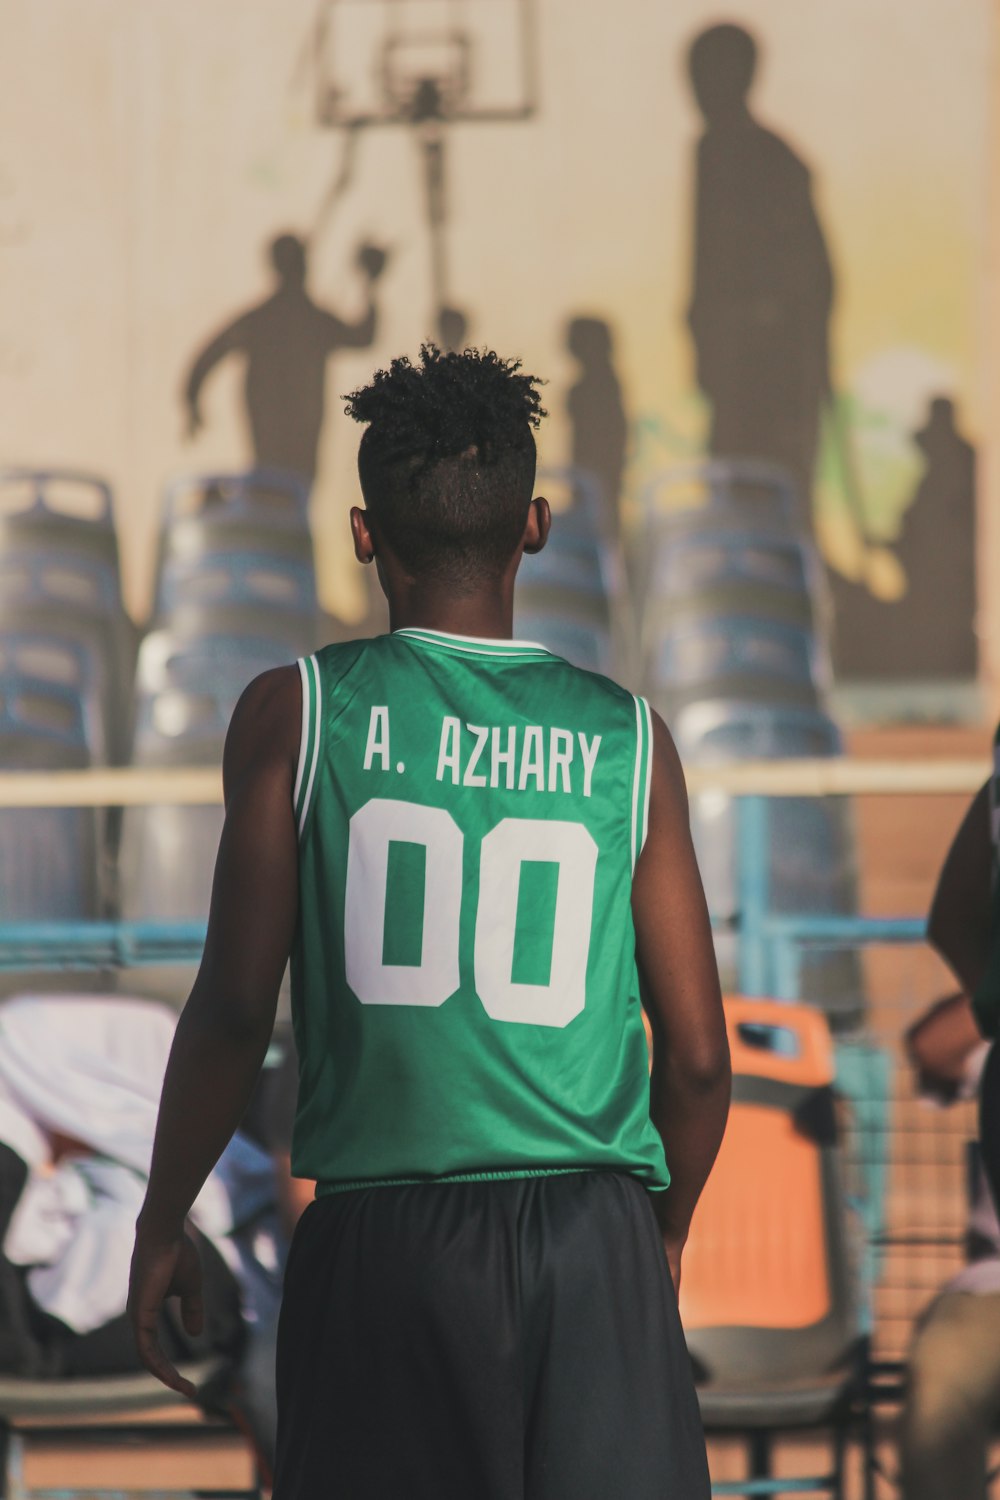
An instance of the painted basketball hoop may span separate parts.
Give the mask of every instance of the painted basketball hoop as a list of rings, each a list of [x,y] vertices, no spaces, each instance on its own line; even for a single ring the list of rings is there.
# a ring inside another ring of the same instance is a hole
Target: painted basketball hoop
[[[518,121],[531,117],[537,105],[537,47],[534,0],[321,0],[314,41],[316,119],[324,127],[352,127],[410,123],[431,116],[454,122]]]
[[[323,201],[314,230],[315,236],[352,179],[356,141],[363,129],[400,124],[411,129],[422,160],[427,220],[431,247],[432,287],[439,335],[445,345],[453,341],[448,330],[462,327],[462,315],[448,305],[445,235],[446,220],[445,133],[449,124],[513,123],[531,118],[537,110],[538,70],[535,0],[321,0],[309,51],[317,125],[348,133],[339,171]]]

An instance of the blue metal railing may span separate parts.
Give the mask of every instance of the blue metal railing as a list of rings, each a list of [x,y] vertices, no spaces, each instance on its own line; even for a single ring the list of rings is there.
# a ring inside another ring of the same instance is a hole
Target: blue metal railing
[[[735,926],[739,938],[738,977],[742,994],[786,1000],[798,999],[798,972],[801,953],[808,945],[853,946],[874,943],[915,943],[924,940],[926,926],[922,917],[881,918],[831,913],[774,913],[770,908],[769,872],[770,816],[768,795],[746,794],[739,796],[737,883],[738,909]],[[205,921],[74,921],[0,923],[0,970],[88,968],[195,962],[200,960],[206,929]]]
[[[204,921],[171,922],[63,921],[59,922],[19,922],[0,925],[0,971],[35,970],[97,969],[171,963],[198,963],[205,941],[206,925]]]

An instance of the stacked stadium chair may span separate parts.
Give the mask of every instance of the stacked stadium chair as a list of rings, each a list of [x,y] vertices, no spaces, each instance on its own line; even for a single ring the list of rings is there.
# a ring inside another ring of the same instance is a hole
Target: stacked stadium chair
[[[716,462],[667,472],[654,481],[646,495],[646,523],[636,570],[641,617],[640,654],[644,690],[671,727],[683,760],[693,765],[732,760],[835,756],[843,753],[840,735],[825,709],[830,676],[823,570],[811,544],[793,531],[790,487],[782,472],[761,464]],[[851,913],[855,908],[854,844],[850,808],[840,799],[779,798],[771,800],[769,888],[772,910],[788,913]],[[710,907],[715,917],[734,926],[737,915],[738,807],[732,798],[718,792],[692,798],[692,827]],[[855,1023],[863,1010],[861,971],[854,953],[809,948],[800,968],[800,994],[823,1007],[841,1027]],[[717,952],[724,983],[731,988],[737,981],[738,949],[734,933],[717,933]],[[700,505],[659,509],[664,490],[669,498],[700,498]]]
[[[630,632],[623,624],[622,566],[616,543],[601,532],[604,510],[596,478],[577,468],[539,470],[538,486],[566,485],[572,496],[571,506],[556,513],[548,543],[539,554],[525,557],[520,568],[515,597],[515,633],[518,638],[534,640],[582,668],[614,676],[629,673]]]
[[[55,808],[6,808],[0,811],[0,907],[7,922],[92,918],[100,915],[102,898],[98,853],[98,826],[93,809]],[[74,686],[4,670],[0,675],[0,770],[79,770],[90,764],[81,698]]]
[[[10,641],[22,654],[33,641],[44,642],[57,658],[60,644],[85,655],[87,743],[92,764],[120,761],[125,745],[126,695],[134,660],[134,632],[122,606],[117,540],[113,522],[110,490],[102,481],[70,471],[36,471],[13,469],[0,471],[0,641]]]
[[[219,765],[229,718],[243,689],[257,674],[315,649],[317,606],[312,542],[306,515],[307,492],[295,476],[259,472],[179,481],[168,489],[160,545],[154,616],[138,652],[132,719],[132,763],[148,766]],[[222,809],[162,805],[129,808],[124,815],[119,862],[120,908],[127,919],[187,920],[207,915]]]
[[[98,479],[73,471],[0,470],[0,764],[7,770],[77,769],[120,761],[125,747],[125,691],[132,669],[135,636],[122,606],[117,545],[109,487]],[[74,919],[101,915],[105,907],[108,817],[91,809],[0,809],[0,903],[8,920]]]

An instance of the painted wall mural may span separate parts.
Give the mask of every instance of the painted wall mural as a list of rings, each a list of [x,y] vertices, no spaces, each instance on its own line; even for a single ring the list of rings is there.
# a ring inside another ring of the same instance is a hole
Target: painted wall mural
[[[163,485],[172,474],[280,462],[310,483],[325,602],[349,620],[368,608],[343,538],[345,509],[356,497],[355,432],[338,399],[376,365],[431,336],[447,347],[490,342],[548,379],[542,462],[582,465],[599,475],[608,521],[634,540],[656,474],[712,456],[763,459],[783,466],[796,484],[796,521],[821,550],[833,606],[835,669],[842,682],[968,682],[979,669],[984,615],[975,593],[994,565],[975,544],[999,498],[990,494],[984,373],[991,351],[985,309],[994,17],[990,0],[812,0],[735,0],[717,12],[701,0],[628,0],[627,13],[596,0],[248,0],[238,6],[200,0],[100,0],[83,9],[72,0],[2,0],[8,47],[0,63],[0,461],[93,468],[114,482],[130,605],[145,613]],[[34,78],[45,75],[49,108],[39,113]]]

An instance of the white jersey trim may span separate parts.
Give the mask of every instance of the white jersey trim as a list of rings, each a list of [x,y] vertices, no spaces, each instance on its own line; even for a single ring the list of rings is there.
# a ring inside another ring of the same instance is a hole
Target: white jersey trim
[[[638,845],[636,859],[642,853],[648,833],[653,757],[653,730],[650,706],[647,699],[640,698],[644,713],[646,730],[645,779],[641,833]]]
[[[301,712],[300,741],[296,775],[293,794],[293,807],[298,814],[300,796],[308,754],[308,737],[310,694],[307,663],[306,658],[299,658],[297,664],[301,681]]]
[[[631,864],[634,873],[637,861],[637,833],[639,798],[642,761],[642,716],[639,697],[633,694],[636,716],[636,752],[633,776],[630,836]]]
[[[419,627],[403,627],[390,633],[395,637],[444,646],[466,654],[508,658],[523,655],[552,655],[548,648],[539,643],[515,639],[474,637]]]
[[[302,727],[300,733],[300,755],[296,786],[296,804],[298,808],[298,836],[302,837],[309,809],[319,759],[320,735],[322,712],[322,688],[317,657],[314,655],[300,660],[299,664],[303,689],[303,706]],[[301,787],[303,778],[305,782],[304,794]],[[310,736],[310,719],[313,731]],[[301,806],[297,805],[301,794]]]

